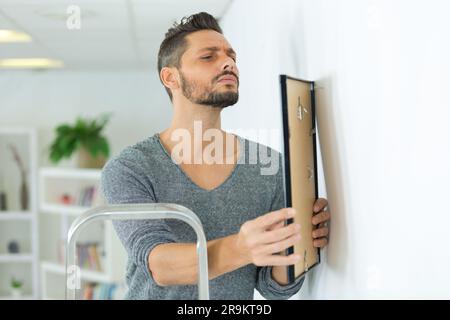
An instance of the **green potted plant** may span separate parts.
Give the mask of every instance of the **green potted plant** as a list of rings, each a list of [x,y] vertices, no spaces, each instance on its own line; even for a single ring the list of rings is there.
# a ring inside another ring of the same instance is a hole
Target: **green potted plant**
[[[78,117],[74,125],[66,124],[59,125],[55,130],[56,137],[50,146],[50,159],[52,163],[57,163],[65,158],[70,158],[74,152],[78,152],[77,166],[81,168],[102,168],[109,156],[110,150],[107,138],[102,135],[102,132],[110,118],[111,114],[103,114],[97,119],[89,119]]]
[[[24,281],[18,280],[14,277],[12,277],[11,282],[11,294],[13,298],[20,298],[22,294],[22,290],[23,282]]]

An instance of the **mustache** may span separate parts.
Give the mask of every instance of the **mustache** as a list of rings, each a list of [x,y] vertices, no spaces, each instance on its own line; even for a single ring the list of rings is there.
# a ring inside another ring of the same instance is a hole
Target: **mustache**
[[[231,75],[235,77],[237,81],[238,85],[239,83],[239,79],[238,77],[234,72],[230,71],[226,71],[221,74],[217,76],[213,79],[213,83],[217,82],[220,77],[227,75]]]

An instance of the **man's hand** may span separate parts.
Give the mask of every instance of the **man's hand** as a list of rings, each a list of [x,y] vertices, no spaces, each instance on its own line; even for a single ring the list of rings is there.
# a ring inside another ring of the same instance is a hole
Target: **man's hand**
[[[327,224],[330,219],[330,215],[329,211],[324,210],[328,204],[327,200],[323,198],[318,198],[314,205],[313,210],[316,214],[312,217],[312,224],[318,227],[312,232],[313,242],[314,247],[320,248],[324,248],[328,243],[328,239],[329,229]]]
[[[296,211],[292,208],[284,208],[276,211],[270,212],[255,219],[245,222],[241,227],[236,240],[236,247],[245,258],[247,263],[252,263],[258,266],[283,266],[295,264],[300,258],[298,254],[293,254],[286,256],[277,254],[298,242],[301,238],[299,231],[301,225],[294,223],[284,226],[285,220],[294,217]]]

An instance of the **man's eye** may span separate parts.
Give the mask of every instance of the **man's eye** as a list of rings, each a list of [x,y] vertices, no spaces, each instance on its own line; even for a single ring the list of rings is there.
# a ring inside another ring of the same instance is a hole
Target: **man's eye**
[[[209,59],[213,56],[206,56],[204,57],[201,58],[207,60],[205,59]]]

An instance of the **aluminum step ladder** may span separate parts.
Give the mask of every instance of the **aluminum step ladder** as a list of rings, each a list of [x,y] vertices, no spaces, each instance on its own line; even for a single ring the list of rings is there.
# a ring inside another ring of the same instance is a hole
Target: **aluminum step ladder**
[[[198,296],[199,300],[209,300],[209,285],[207,251],[207,244],[201,221],[195,213],[183,206],[170,203],[150,203],[148,204],[125,204],[101,206],[91,209],[76,218],[72,224],[68,232],[66,251],[66,299],[71,299],[73,300],[77,298],[77,291],[81,288],[80,270],[77,263],[76,250],[76,242],[78,236],[85,226],[93,222],[109,220],[159,219],[176,219],[181,220],[189,224],[195,231],[197,238],[197,253],[199,270],[198,275]]]

